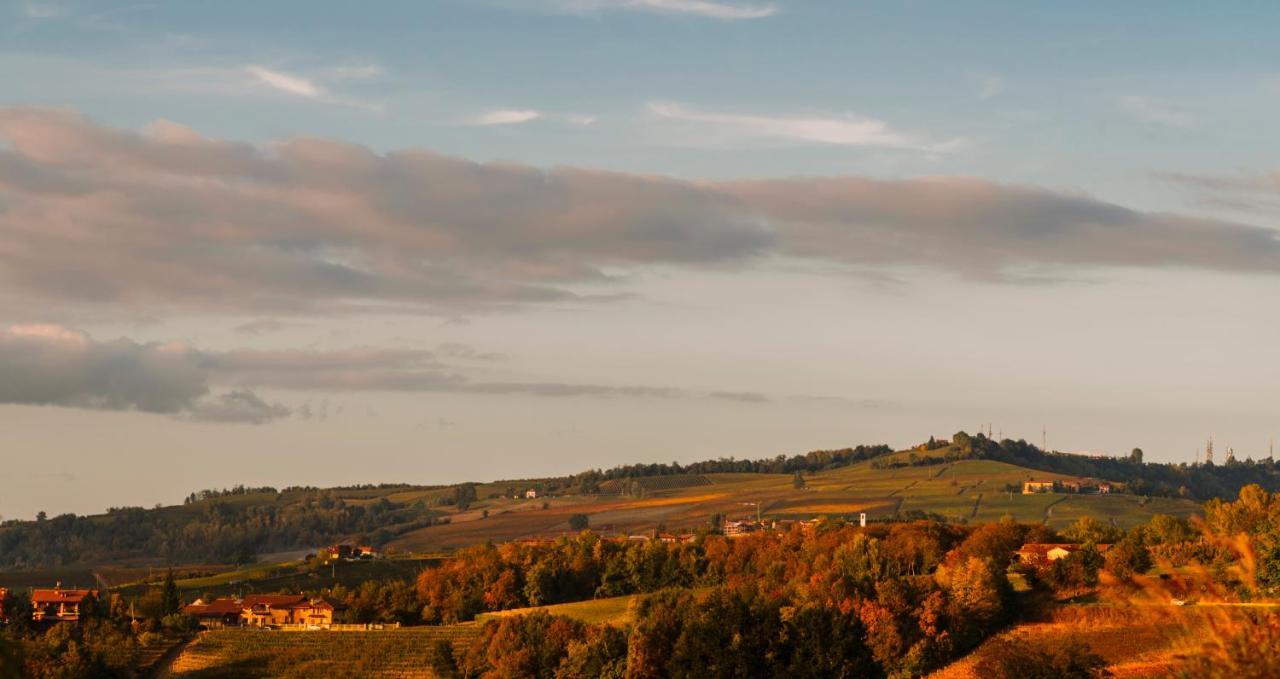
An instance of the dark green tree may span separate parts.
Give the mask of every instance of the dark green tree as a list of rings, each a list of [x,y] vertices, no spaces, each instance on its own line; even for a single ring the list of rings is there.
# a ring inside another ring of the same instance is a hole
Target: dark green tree
[[[180,613],[183,605],[180,594],[178,590],[172,569],[167,571],[162,590],[162,615],[165,617]]]

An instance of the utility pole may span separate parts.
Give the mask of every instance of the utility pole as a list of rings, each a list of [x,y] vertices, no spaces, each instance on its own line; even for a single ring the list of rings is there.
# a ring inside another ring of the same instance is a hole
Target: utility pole
[[[1047,443],[1047,426],[1042,425],[1042,444],[1041,448],[1042,452],[1048,452]]]

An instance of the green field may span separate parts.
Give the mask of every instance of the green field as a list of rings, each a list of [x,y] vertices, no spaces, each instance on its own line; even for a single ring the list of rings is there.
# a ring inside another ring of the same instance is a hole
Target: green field
[[[421,570],[439,563],[440,556],[414,556],[372,560],[338,561],[329,566],[310,566],[304,561],[258,564],[205,577],[177,580],[178,588],[189,598],[196,596],[224,596],[287,591],[313,591],[338,585],[353,589],[368,580],[413,580]],[[161,584],[156,579],[146,583],[138,583],[118,588],[123,594],[139,594],[148,588]]]
[[[537,611],[544,611],[551,614],[569,617],[591,624],[606,623],[619,626],[625,625],[631,622],[631,605],[638,595],[622,596],[546,606],[514,609],[493,613],[485,613],[476,618],[477,624],[501,617],[526,614]]]
[[[291,632],[239,629],[204,632],[182,652],[171,667],[171,676],[192,679],[230,679],[266,677],[411,677],[427,679],[434,676],[429,669],[430,652],[436,639],[449,639],[454,645],[455,655],[463,654],[479,629],[474,623],[449,626],[429,626],[371,631],[319,631]]]

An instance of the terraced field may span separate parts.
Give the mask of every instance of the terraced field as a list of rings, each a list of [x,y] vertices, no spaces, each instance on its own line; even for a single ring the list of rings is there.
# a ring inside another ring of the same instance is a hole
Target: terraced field
[[[462,655],[479,630],[475,623],[450,626],[430,626],[372,631],[317,631],[293,632],[241,629],[204,632],[182,652],[169,669],[168,676],[192,679],[220,679],[268,677],[356,677],[414,679],[430,679],[434,676],[429,668],[431,647],[437,639],[448,639],[453,643],[456,655]]]
[[[1156,512],[1185,516],[1198,511],[1198,505],[1190,500],[1155,498],[1147,499],[1126,495],[1023,495],[1006,487],[1020,488],[1024,480],[1075,480],[1072,476],[1035,471],[992,460],[966,460],[952,463],[917,467],[875,468],[868,462],[805,476],[805,488],[794,488],[791,474],[714,474],[668,477],[671,486],[642,499],[609,495],[557,498],[544,510],[540,503],[492,499],[481,505],[491,511],[487,519],[434,526],[407,533],[392,544],[399,549],[416,551],[458,547],[488,540],[501,541],[568,534],[568,517],[578,513],[588,514],[592,527],[609,535],[642,532],[663,524],[669,531],[705,526],[711,516],[753,517],[758,509],[765,517],[798,519],[822,516],[851,516],[865,511],[873,521],[911,510],[941,515],[949,520],[976,522],[995,521],[1008,514],[1023,522],[1044,522],[1059,528],[1086,514],[1126,527],[1147,521]]]

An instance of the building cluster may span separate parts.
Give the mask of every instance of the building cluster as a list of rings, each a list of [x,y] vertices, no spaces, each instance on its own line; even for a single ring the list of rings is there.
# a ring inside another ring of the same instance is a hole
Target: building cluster
[[[811,531],[818,525],[820,519],[796,520],[758,520],[745,519],[741,520],[725,520],[721,526],[721,533],[727,537],[736,537],[762,531],[789,530],[794,526],[799,526],[802,530]]]
[[[1041,566],[1067,557],[1083,548],[1084,545],[1076,543],[1027,543],[1014,552],[1018,562],[1034,566]],[[1111,544],[1098,544],[1094,546],[1100,554],[1110,550]]]
[[[1057,480],[1029,480],[1023,483],[1022,494],[1056,493],[1089,494],[1109,494],[1116,490],[1112,483],[1093,479],[1063,481]]]
[[[32,620],[38,622],[77,622],[81,615],[81,606],[90,600],[96,600],[99,594],[97,590],[87,589],[63,589],[60,584],[50,589],[34,589],[31,594]],[[10,610],[12,594],[8,589],[0,587],[0,623],[8,623],[7,615]]]
[[[308,598],[302,595],[249,595],[242,598],[221,598],[206,602],[199,599],[184,608],[182,613],[196,618],[205,628],[233,627],[238,626],[255,627],[305,626],[309,628],[324,629],[332,627],[338,614],[349,608],[343,602],[327,597]]]
[[[326,562],[343,560],[349,561],[381,558],[382,554],[372,546],[360,546],[346,543],[326,547],[317,553],[317,557]]]

